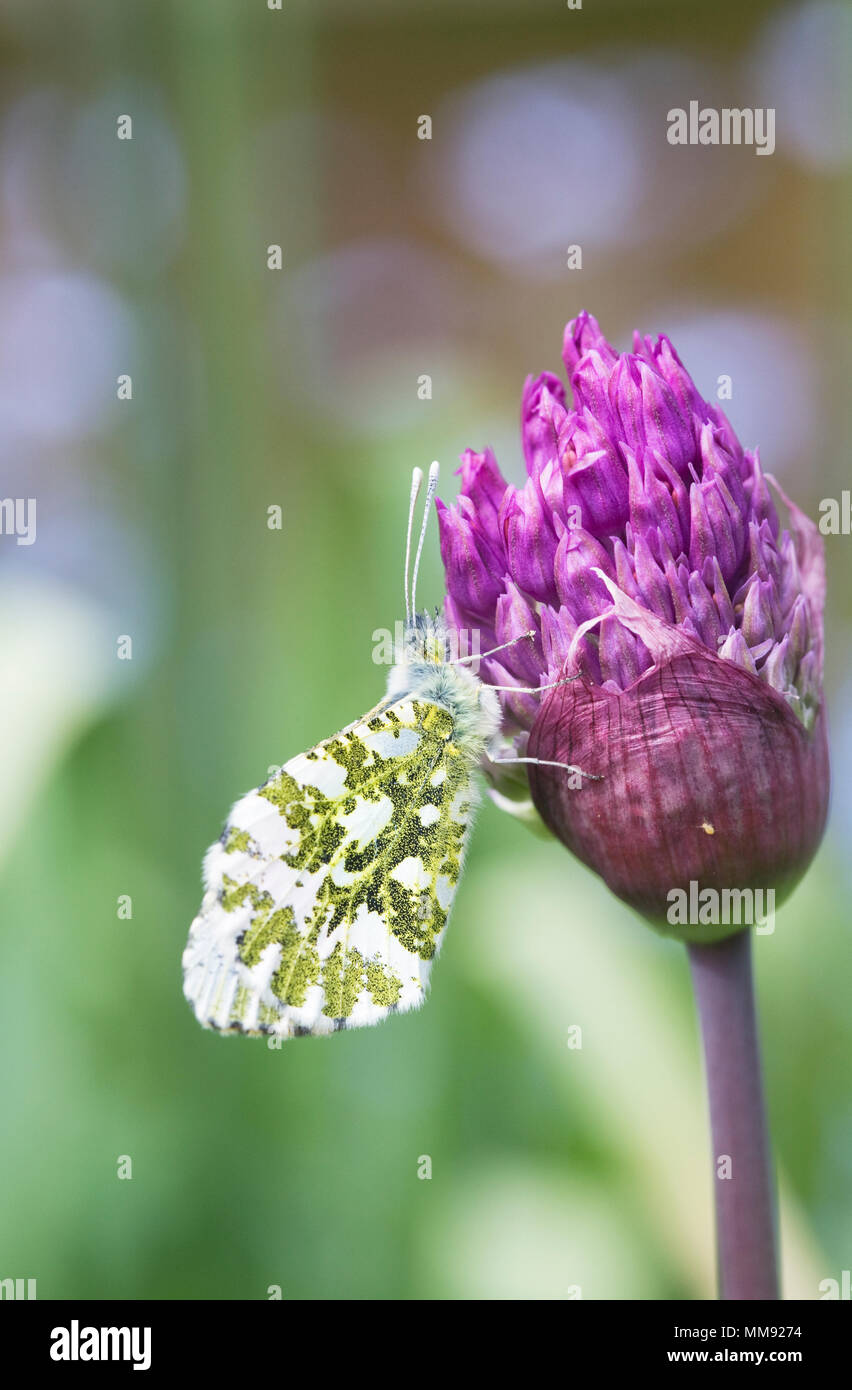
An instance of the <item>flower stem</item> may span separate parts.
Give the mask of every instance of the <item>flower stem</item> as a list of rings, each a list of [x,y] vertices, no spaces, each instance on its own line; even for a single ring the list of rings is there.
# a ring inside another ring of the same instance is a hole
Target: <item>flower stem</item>
[[[763,1088],[752,975],[750,931],[744,930],[715,945],[689,945],[688,950],[702,1033],[712,1136],[720,1300],[774,1300],[779,1298],[776,1253],[774,1189]]]

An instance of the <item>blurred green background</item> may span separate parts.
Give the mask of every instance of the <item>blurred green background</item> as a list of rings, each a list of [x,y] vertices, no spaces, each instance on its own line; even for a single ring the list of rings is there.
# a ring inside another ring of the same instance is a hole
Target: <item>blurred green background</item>
[[[494,444],[506,475],[520,477],[517,413],[524,374],[558,366],[563,323],[586,306],[621,348],[634,328],[669,332],[705,394],[732,375],[731,422],[810,514],[849,484],[850,11],[841,4],[590,3],[577,12],[554,0],[425,3],[208,0],[0,1],[0,430],[4,443],[2,495],[38,498],[37,544],[0,544],[0,900],[3,904],[0,1277],[37,1278],[39,1298],[267,1298],[351,1298],[712,1298],[711,1173],[697,1038],[684,951],[653,936],[563,851],[484,807],[428,1007],[377,1029],[269,1047],[201,1032],[181,996],[180,955],[200,898],[199,863],[232,801],[276,764],[358,717],[381,693],[387,671],[372,662],[373,632],[401,617],[401,566],[409,469],[440,458],[446,499],[460,450]],[[850,536],[829,537],[828,685],[834,733],[835,802],[831,830],[812,870],[756,953],[770,1107],[780,1173],[786,1295],[810,1298],[852,1263],[852,940],[849,929],[852,727]],[[666,111],[690,102],[777,108],[777,153],[667,146]],[[436,532],[424,561],[421,601],[442,600]],[[116,399],[119,374],[132,375],[132,400]],[[132,115],[133,140],[117,140],[116,120]],[[569,244],[582,246],[583,270],[566,268]],[[266,268],[271,244],[283,247],[282,270]],[[422,114],[433,119],[432,141],[416,138]],[[271,505],[283,508],[282,530],[266,526]],[[420,375],[432,376],[432,399],[418,399]]]

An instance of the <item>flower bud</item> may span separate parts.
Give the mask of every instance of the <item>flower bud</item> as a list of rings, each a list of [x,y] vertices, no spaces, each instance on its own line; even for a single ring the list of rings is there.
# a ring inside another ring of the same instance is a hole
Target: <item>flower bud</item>
[[[666,932],[690,941],[714,941],[749,924],[748,894],[781,900],[800,877],[820,842],[828,810],[829,772],[822,690],[824,571],[819,531],[774,484],[790,518],[783,531],[757,453],[744,450],[722,412],[703,400],[668,339],[634,338],[634,353],[616,353],[589,314],[583,314],[566,328],[562,353],[575,397],[572,409],[559,379],[548,373],[527,381],[522,402],[522,438],[529,480],[521,490],[504,483],[492,455],[466,455],[459,502],[440,511],[450,623],[462,612],[475,615],[501,642],[533,629],[537,640],[506,649],[482,676],[494,684],[549,685],[563,677],[577,677],[538,695],[500,695],[520,752],[542,763],[528,765],[530,793],[545,824],[625,901]],[[739,896],[736,914],[720,918],[709,909],[723,895]],[[570,764],[588,773],[581,785],[550,763]]]

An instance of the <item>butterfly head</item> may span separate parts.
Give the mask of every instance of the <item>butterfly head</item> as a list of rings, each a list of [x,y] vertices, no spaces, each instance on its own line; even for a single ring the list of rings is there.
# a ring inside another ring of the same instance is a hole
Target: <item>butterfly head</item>
[[[411,613],[406,621],[401,661],[406,664],[440,665],[451,659],[449,635],[445,620],[436,609],[434,615],[427,612]]]

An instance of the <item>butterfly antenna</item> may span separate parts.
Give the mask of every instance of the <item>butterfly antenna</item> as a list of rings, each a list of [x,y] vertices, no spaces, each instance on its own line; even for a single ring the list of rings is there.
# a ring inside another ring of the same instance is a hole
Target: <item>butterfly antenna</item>
[[[411,545],[414,509],[420,492],[423,478],[423,471],[418,467],[414,467],[412,475],[412,479],[408,520],[405,559],[404,588],[405,592],[406,626],[409,624],[411,616],[411,604],[409,596],[409,578]]]
[[[430,464],[423,518],[415,560],[411,591],[411,611],[416,614],[415,602],[417,578],[432,502],[436,491],[439,473],[439,464],[436,460]]]

